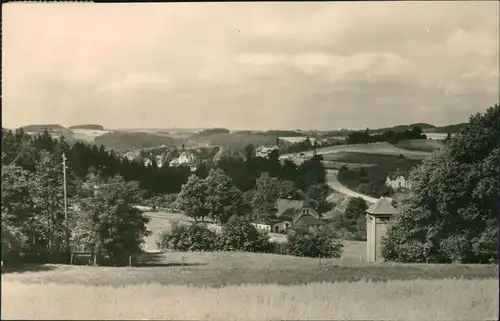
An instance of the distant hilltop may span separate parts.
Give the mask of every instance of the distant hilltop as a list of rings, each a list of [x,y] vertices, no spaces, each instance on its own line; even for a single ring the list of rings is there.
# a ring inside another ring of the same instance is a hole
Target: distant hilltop
[[[68,129],[61,125],[57,124],[42,124],[38,125],[30,125],[24,126],[22,127],[25,133],[26,132],[36,132],[34,133],[40,132],[40,133],[45,131],[46,128],[48,132],[61,132],[68,131]]]
[[[77,129],[81,129],[98,130],[104,130],[104,128],[102,125],[92,124],[81,124],[83,125],[78,125],[70,126],[69,128],[70,130]]]

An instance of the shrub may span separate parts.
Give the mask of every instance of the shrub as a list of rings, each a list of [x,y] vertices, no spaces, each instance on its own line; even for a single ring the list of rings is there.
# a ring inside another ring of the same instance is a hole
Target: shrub
[[[275,254],[284,255],[289,255],[289,248],[288,243],[274,243],[274,249],[273,253]]]
[[[200,224],[184,225],[174,224],[171,230],[162,232],[157,243],[158,247],[163,250],[170,250],[186,252],[189,251],[214,251],[218,250],[218,239],[216,233],[210,230],[204,225]]]
[[[335,258],[339,258],[342,254],[343,244],[334,240],[331,232],[327,229],[315,232],[295,231],[291,231],[288,238],[288,253],[291,255],[303,257],[314,257]]]
[[[232,216],[227,223],[223,226],[221,235],[219,239],[221,250],[226,251],[240,251],[253,252],[272,253],[274,249],[274,244],[269,241],[269,235],[265,232],[258,231],[249,218],[240,216]]]

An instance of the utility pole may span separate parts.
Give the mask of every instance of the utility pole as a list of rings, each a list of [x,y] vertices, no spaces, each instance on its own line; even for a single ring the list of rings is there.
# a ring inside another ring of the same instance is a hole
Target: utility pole
[[[68,211],[67,206],[67,197],[66,176],[66,157],[64,152],[62,156],[63,176],[63,180],[64,210],[65,215],[66,233],[68,250],[70,249],[70,245],[69,243],[70,239],[69,234]]]

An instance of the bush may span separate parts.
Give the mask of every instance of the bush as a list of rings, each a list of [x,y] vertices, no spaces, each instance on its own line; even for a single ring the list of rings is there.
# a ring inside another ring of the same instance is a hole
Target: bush
[[[342,254],[343,244],[334,240],[329,230],[326,229],[321,231],[311,233],[303,231],[291,231],[288,238],[288,253],[291,255],[303,257],[314,257],[335,258],[339,258]]]
[[[288,243],[274,243],[274,249],[273,253],[275,254],[284,255],[289,255],[289,248]]]
[[[209,230],[206,226],[201,224],[183,225],[174,224],[171,231],[162,232],[157,243],[158,247],[163,250],[171,250],[184,252],[191,251],[214,251],[218,250],[218,238],[215,232]]]
[[[232,216],[227,223],[223,226],[221,235],[219,239],[221,250],[226,251],[242,251],[251,252],[272,253],[274,249],[274,244],[269,241],[269,235],[265,232],[258,231],[251,221],[247,217],[237,216]]]

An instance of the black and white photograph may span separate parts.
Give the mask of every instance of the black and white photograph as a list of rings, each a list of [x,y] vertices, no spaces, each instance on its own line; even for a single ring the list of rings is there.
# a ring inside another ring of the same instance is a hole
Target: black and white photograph
[[[499,320],[500,100],[500,1],[321,1],[175,2],[152,3],[20,2],[2,4],[1,319],[118,320],[440,320]]]

